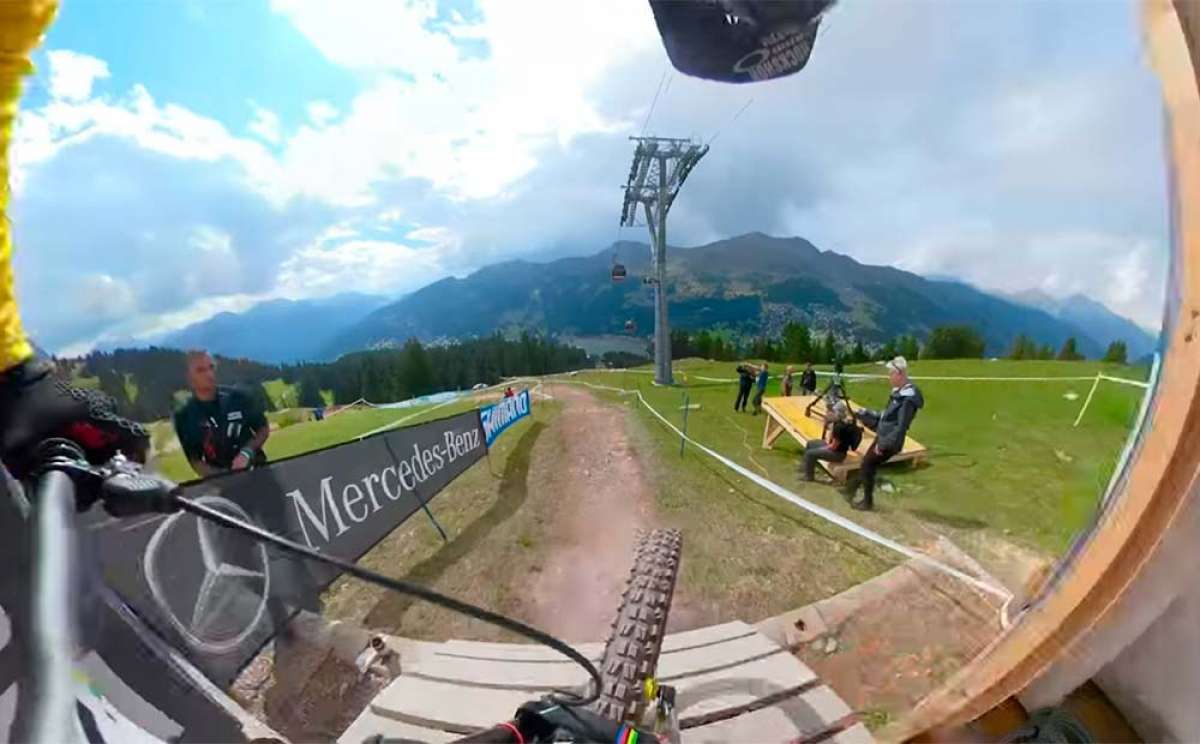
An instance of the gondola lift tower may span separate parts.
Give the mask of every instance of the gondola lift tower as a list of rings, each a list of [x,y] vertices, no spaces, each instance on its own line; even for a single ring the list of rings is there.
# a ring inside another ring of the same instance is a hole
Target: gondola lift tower
[[[708,146],[686,139],[638,136],[629,138],[636,143],[628,181],[624,188],[624,200],[621,217],[621,226],[635,226],[638,204],[642,206],[650,237],[652,273],[646,282],[653,284],[655,293],[654,334],[655,360],[655,383],[663,385],[673,384],[666,286],[666,219],[671,206],[689,173],[708,151]]]

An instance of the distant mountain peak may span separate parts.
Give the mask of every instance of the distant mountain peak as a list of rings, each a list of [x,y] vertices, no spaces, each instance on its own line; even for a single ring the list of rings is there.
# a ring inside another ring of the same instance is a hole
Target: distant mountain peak
[[[670,316],[674,329],[724,329],[736,336],[778,335],[786,323],[800,320],[820,334],[831,332],[838,338],[879,344],[905,332],[924,337],[935,325],[970,322],[982,331],[991,353],[1002,353],[1021,332],[1043,343],[1060,344],[1070,335],[1078,336],[1082,352],[1095,356],[1103,349],[1074,325],[1013,299],[997,297],[963,283],[935,282],[895,267],[867,265],[834,251],[824,251],[800,236],[780,237],[753,231],[693,247],[669,246]],[[653,292],[642,280],[650,273],[647,241],[622,239],[595,253],[546,261],[486,266],[448,285],[438,281],[374,312],[337,339],[328,352],[333,355],[408,339],[458,338],[521,330],[579,338],[628,335],[624,328],[637,327],[643,340],[653,326]],[[629,270],[627,280],[613,283],[609,269],[614,256]]]

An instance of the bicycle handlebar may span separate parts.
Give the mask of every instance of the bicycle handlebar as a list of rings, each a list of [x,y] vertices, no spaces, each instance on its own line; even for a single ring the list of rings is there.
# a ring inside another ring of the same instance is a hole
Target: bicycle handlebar
[[[77,621],[72,580],[76,546],[73,534],[73,512],[91,507],[98,498],[107,512],[116,518],[159,512],[186,511],[300,555],[334,565],[350,574],[406,594],[413,595],[514,631],[556,649],[585,668],[592,678],[591,695],[575,699],[549,696],[539,701],[530,701],[516,711],[514,719],[460,740],[469,743],[544,741],[613,741],[625,729],[622,723],[604,718],[584,707],[600,693],[600,675],[590,661],[559,640],[503,616],[442,595],[422,587],[375,574],[349,562],[321,554],[179,495],[179,487],[170,481],[141,473],[140,466],[119,456],[102,466],[89,465],[79,447],[67,440],[51,440],[40,446],[36,502],[32,505],[37,541],[35,572],[34,649],[37,665],[31,742],[45,743],[78,742],[80,731],[75,715],[72,655],[76,646]]]
[[[34,566],[33,638],[34,670],[34,713],[32,719],[31,741],[41,743],[77,741],[72,716],[74,710],[74,687],[72,677],[72,656],[76,647],[77,632],[71,587],[76,545],[71,535],[75,506],[75,484],[66,473],[49,470],[40,477],[33,512],[36,546]]]

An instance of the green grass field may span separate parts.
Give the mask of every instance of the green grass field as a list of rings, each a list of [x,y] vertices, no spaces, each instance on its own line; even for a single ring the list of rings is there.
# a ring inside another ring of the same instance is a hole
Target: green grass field
[[[1038,382],[918,381],[927,402],[909,433],[932,451],[926,465],[917,469],[901,463],[880,471],[894,492],[877,492],[875,513],[852,512],[830,485],[800,483],[795,472],[801,446],[785,434],[771,451],[760,447],[765,417],[732,411],[737,384],[701,381],[697,377],[734,378],[736,364],[686,360],[676,363],[676,387],[656,387],[648,374],[633,372],[582,372],[573,379],[629,389],[638,389],[655,408],[681,426],[684,394],[694,407],[688,414],[688,435],[745,466],[792,489],[805,498],[848,515],[872,529],[917,544],[943,533],[987,564],[1006,543],[1047,556],[1059,556],[1081,530],[1087,527],[1134,421],[1143,389],[1102,381],[1078,429],[1071,426],[1091,385],[1089,381]],[[958,360],[917,362],[912,365],[913,376],[1017,377],[1090,376],[1100,372],[1143,381],[1145,369],[1086,362],[1034,362]],[[663,434],[658,441],[662,463],[673,466],[680,477],[698,472],[693,459],[713,460],[693,452],[680,459],[678,436]],[[887,380],[849,381],[850,396],[857,402],[877,407],[884,403],[890,390]],[[721,480],[745,481],[726,471],[694,485],[720,495],[726,489]],[[780,395],[778,377],[784,365],[774,366],[767,396]],[[648,411],[637,405],[637,414],[650,426],[668,432]],[[862,365],[847,372],[880,373],[877,365]],[[801,511],[777,499],[778,506],[809,520]]]
[[[264,389],[276,408],[281,410],[298,406],[299,385],[286,383],[280,378],[263,382]],[[327,406],[334,404],[332,390],[322,390],[321,395]]]

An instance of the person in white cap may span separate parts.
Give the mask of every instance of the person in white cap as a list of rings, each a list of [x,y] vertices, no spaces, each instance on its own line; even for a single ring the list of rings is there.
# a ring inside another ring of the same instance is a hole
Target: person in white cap
[[[857,412],[857,417],[863,424],[877,433],[875,441],[864,456],[859,474],[851,477],[844,492],[852,507],[862,510],[872,510],[876,468],[902,450],[909,426],[925,403],[920,391],[908,378],[907,360],[899,355],[886,364],[893,389],[887,405],[882,412],[864,409]],[[855,498],[860,481],[863,487],[863,497],[860,502]]]

